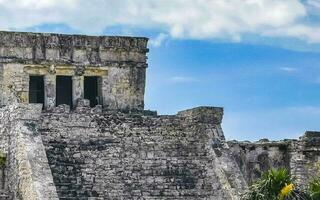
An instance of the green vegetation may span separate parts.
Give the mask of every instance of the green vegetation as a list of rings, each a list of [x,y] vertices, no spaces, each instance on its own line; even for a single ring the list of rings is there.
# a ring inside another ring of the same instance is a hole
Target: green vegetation
[[[320,200],[320,177],[317,178],[310,182],[309,187],[310,197],[311,195],[312,199],[316,200]]]
[[[309,183],[306,192],[300,189],[295,187],[294,179],[290,176],[289,172],[285,169],[281,168],[282,169],[272,169],[264,173],[262,177],[257,181],[250,186],[242,195],[241,200],[320,200],[320,176],[319,176]]]
[[[6,158],[5,154],[4,154],[0,152],[0,167],[4,167],[6,163]]]
[[[318,170],[316,177],[309,183],[308,190],[312,199],[315,200],[320,200],[320,162],[318,162],[317,164],[316,162],[317,172]]]

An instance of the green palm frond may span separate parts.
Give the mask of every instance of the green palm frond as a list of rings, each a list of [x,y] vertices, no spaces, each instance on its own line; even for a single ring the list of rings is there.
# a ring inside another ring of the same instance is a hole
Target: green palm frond
[[[309,183],[309,191],[311,196],[313,200],[320,200],[320,177],[317,178],[313,180]]]
[[[281,169],[273,169],[269,170],[262,175],[261,179],[257,181],[249,187],[247,191],[242,195],[241,199],[244,200],[278,200],[278,197],[279,193],[284,186],[293,182],[293,180],[287,170],[283,168],[279,168]]]

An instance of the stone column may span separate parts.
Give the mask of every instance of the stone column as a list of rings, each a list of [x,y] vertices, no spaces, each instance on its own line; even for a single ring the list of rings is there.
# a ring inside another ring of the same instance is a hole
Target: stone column
[[[20,79],[18,80],[20,81],[15,81],[15,85],[17,96],[19,100],[17,101],[20,103],[29,103],[29,75],[27,74],[22,74]]]
[[[73,84],[72,88],[72,92],[73,104],[75,107],[77,103],[77,101],[79,98],[84,98],[84,76],[73,76],[72,79],[72,83],[73,81],[72,86]]]
[[[100,95],[100,100],[99,104],[100,104],[105,108],[109,108],[112,100],[111,101],[112,97],[111,92],[112,89],[109,81],[109,77],[107,76],[101,76],[99,82],[99,88],[100,92],[99,97]]]
[[[45,94],[45,109],[50,110],[54,108],[56,103],[56,75],[50,74],[48,74],[44,76]]]

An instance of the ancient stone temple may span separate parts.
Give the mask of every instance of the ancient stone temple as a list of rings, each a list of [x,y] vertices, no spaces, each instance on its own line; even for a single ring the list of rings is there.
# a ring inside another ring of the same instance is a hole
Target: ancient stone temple
[[[49,110],[59,105],[65,104],[73,108],[76,104],[77,99],[84,98],[89,99],[91,107],[99,105],[109,109],[144,109],[144,103],[143,98],[144,96],[146,63],[147,43],[147,38],[111,37],[94,37],[74,35],[40,34],[0,32],[0,86],[0,105],[8,105],[14,103],[40,103],[44,105],[44,109]]]
[[[224,109],[216,107],[199,107],[182,111],[174,115],[159,115],[154,111],[144,110],[144,96],[147,61],[147,38],[67,35],[56,34],[0,32],[0,195],[0,199],[42,200],[49,199],[111,200],[124,199],[194,199],[237,200],[244,189],[263,172],[273,167],[286,167],[298,179],[298,183],[302,185],[313,175],[320,157],[320,134],[316,132],[308,132],[298,140],[288,140],[273,142],[263,140],[254,143],[248,142],[226,141],[221,126]]]

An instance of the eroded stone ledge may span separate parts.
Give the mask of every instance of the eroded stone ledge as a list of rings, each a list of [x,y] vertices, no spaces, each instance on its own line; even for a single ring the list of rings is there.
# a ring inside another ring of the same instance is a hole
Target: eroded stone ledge
[[[74,35],[69,35],[49,33],[12,32],[0,31],[0,62],[6,63],[41,64],[70,64],[74,63],[95,66],[111,64],[115,62],[127,63],[125,66],[130,66],[130,62],[134,65],[142,65],[146,67],[146,53],[148,52],[147,43],[148,39],[143,37],[132,37],[110,36],[96,36]]]

